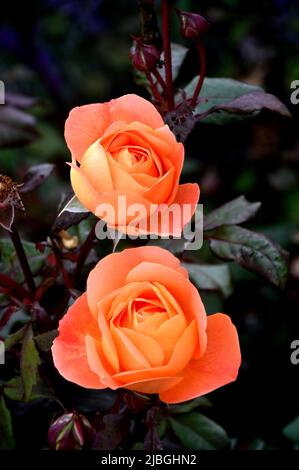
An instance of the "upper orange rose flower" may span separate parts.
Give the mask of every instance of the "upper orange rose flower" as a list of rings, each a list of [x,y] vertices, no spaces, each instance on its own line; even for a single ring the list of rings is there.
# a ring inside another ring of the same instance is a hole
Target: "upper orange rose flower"
[[[184,157],[184,146],[179,143],[154,106],[148,101],[136,95],[129,94],[102,104],[92,104],[74,108],[70,113],[65,126],[65,139],[72,154],[71,175],[71,182],[75,193],[82,204],[97,216],[105,219],[109,226],[128,233],[128,224],[133,220],[133,214],[123,214],[114,218],[98,207],[102,204],[111,204],[117,212],[119,204],[119,196],[126,196],[126,205],[142,204],[146,212],[146,221],[151,216],[155,204],[165,204],[163,211],[167,213],[170,205],[177,204],[181,207],[188,204],[190,209],[177,220],[170,222],[170,227],[165,227],[161,222],[151,231],[148,223],[142,233],[151,233],[180,235],[183,227],[191,218],[195,210],[199,197],[199,188],[197,184],[179,184]],[[144,216],[139,218],[144,221]]]
[[[237,332],[229,317],[219,313],[207,317],[203,304],[197,290],[189,280],[187,272],[174,255],[160,248],[146,246],[112,254],[102,259],[90,273],[87,283],[87,291],[71,306],[59,325],[59,336],[55,339],[52,349],[55,366],[65,378],[84,387],[99,389],[106,388],[117,389],[121,387],[143,393],[159,393],[161,400],[167,403],[178,403],[207,393],[236,379],[240,361],[240,352]]]

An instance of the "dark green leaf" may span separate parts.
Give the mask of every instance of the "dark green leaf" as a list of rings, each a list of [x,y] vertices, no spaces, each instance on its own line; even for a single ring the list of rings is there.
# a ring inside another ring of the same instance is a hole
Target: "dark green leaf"
[[[298,444],[299,442],[299,416],[296,417],[296,418],[287,425],[284,427],[283,432],[284,436],[286,437],[293,442]]]
[[[262,88],[244,83],[228,78],[210,78],[206,77],[200,94],[200,99],[195,111],[197,113],[207,113],[214,107],[233,100],[245,94],[256,92],[263,92]],[[208,115],[200,121],[211,124],[223,124],[235,121],[240,119],[240,114],[234,114],[223,111],[219,111]],[[198,81],[198,77],[196,77],[184,88],[188,98],[192,96],[195,88]],[[241,118],[244,119],[244,114]]]
[[[5,340],[5,349],[8,350],[10,349],[17,344],[21,342],[25,334],[26,330],[27,327],[25,326],[23,327],[14,333],[8,336]]]
[[[15,449],[15,445],[13,433],[11,417],[9,409],[7,407],[3,396],[0,396],[0,450],[11,450]]]
[[[265,93],[261,91],[257,91],[242,96],[226,103],[219,105],[214,108],[214,111],[222,110],[234,114],[252,114],[256,112],[264,109],[270,111],[275,112],[282,115],[286,117],[292,117],[289,111],[286,107],[278,98],[271,94]]]
[[[250,203],[243,195],[227,203],[216,209],[206,216],[204,218],[203,222],[205,231],[209,230],[214,229],[223,225],[231,225],[238,224],[242,223],[255,216],[261,205],[261,202]]]
[[[74,195],[68,202],[65,206],[61,211],[58,216],[59,218],[63,213],[65,211],[75,213],[80,213],[91,212],[86,208],[84,207],[78,199],[76,195]]]
[[[189,401],[182,404],[176,405],[172,405],[168,408],[171,413],[176,414],[188,413],[196,408],[201,407],[211,407],[212,403],[204,396],[202,396]]]
[[[60,213],[57,217],[52,227],[52,232],[58,233],[62,230],[66,230],[70,227],[78,224],[89,216],[89,212],[85,210],[85,207],[83,212],[70,212],[64,208],[75,198],[73,191],[69,191],[63,199],[59,207]]]
[[[20,189],[20,193],[25,193],[33,190],[40,186],[50,175],[54,169],[54,164],[45,163],[43,164],[35,165],[29,168],[23,180],[23,183]]]
[[[17,376],[7,382],[4,387],[4,392],[6,396],[12,400],[17,401],[23,401],[24,397],[24,389],[21,377]],[[54,394],[53,390],[51,389],[38,377],[37,382],[32,388],[31,396],[30,397],[30,401],[40,398],[46,398],[50,400],[56,401],[62,408],[64,408],[62,404],[59,400]]]
[[[259,87],[246,84],[232,79],[222,78],[205,78],[201,92],[199,102],[195,110],[197,119],[203,122],[211,124],[225,124],[256,115],[263,109],[278,113],[284,116],[290,117],[290,113],[283,103],[273,95],[265,93],[263,89]],[[184,88],[188,98],[192,97],[198,78],[196,77]]]
[[[224,226],[218,229],[209,236],[209,240],[211,251],[218,257],[227,261],[236,261],[242,266],[250,271],[254,272],[263,276],[275,285],[280,287],[284,287],[288,275],[287,254],[277,245],[263,234],[258,233],[245,229],[241,227],[232,225],[233,226]]]
[[[14,273],[14,278],[17,282],[21,282],[23,279],[23,275],[19,267],[19,262],[13,245],[10,239],[2,238],[4,239],[0,239],[0,263],[2,272],[7,273]],[[34,243],[22,240],[22,243],[26,254],[29,261],[31,270],[34,275],[38,273],[42,267],[44,263],[45,259],[49,252],[48,248],[45,249],[44,253],[41,253],[36,247]]]
[[[12,400],[18,401],[22,401],[24,394],[24,390],[21,378],[18,376],[11,379],[5,384],[4,388],[4,392],[6,396]]]
[[[6,148],[23,145],[32,141],[38,137],[38,133],[36,129],[36,120],[34,116],[30,114],[15,103],[10,102],[6,98],[6,103],[0,106],[0,148]]]
[[[229,268],[226,264],[210,265],[205,265],[189,263],[184,263],[183,266],[187,269],[189,273],[191,278],[198,289],[203,290],[213,290],[218,291],[222,293],[224,297],[228,297],[232,292],[232,286],[230,273]]]
[[[42,333],[34,337],[34,339],[37,345],[39,350],[45,352],[49,352],[51,349],[54,340],[58,335],[58,331],[56,328],[55,330],[51,330],[44,333]]]
[[[267,444],[262,439],[258,438],[255,438],[250,444],[247,450],[252,450],[256,451],[261,450],[266,450],[267,448]]]
[[[200,413],[193,412],[191,413],[180,416],[176,416],[176,418],[169,418],[170,424],[174,432],[180,441],[184,448],[194,450],[214,450],[226,447],[229,443],[228,437],[224,429],[216,423]]]
[[[21,376],[22,382],[24,389],[24,400],[26,401],[30,400],[33,386],[37,383],[38,367],[40,363],[39,355],[34,342],[32,328],[33,327],[29,326],[24,337],[22,345],[20,367]]]

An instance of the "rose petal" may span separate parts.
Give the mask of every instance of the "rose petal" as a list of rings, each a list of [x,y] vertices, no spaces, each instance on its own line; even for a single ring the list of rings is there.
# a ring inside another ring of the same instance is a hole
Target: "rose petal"
[[[237,332],[229,317],[223,314],[216,314],[208,317],[208,329],[207,327],[208,341],[207,348],[203,356],[199,359],[193,359],[179,376],[184,376],[184,380],[173,388],[160,394],[160,399],[167,403],[177,403],[195,398],[199,396],[204,395],[220,387],[236,380],[241,360],[240,350],[238,336]]]
[[[68,164],[71,166],[70,177],[72,186],[75,194],[83,206],[87,208],[90,212],[95,212],[99,199],[97,191],[93,187],[79,167],[73,164]]]
[[[149,363],[151,367],[154,367],[163,365],[164,358],[164,354],[160,344],[157,341],[146,334],[142,334],[130,329],[126,328],[121,328],[121,332],[122,330],[130,340],[143,355]]]
[[[197,340],[196,327],[196,323],[194,320],[187,328],[179,340],[172,357],[168,364],[158,367],[128,371],[129,370],[112,375],[115,380],[126,385],[134,381],[157,379],[161,377],[172,376],[181,376],[180,372],[186,365],[189,361],[196,346]]]
[[[128,94],[116,99],[112,100],[108,103],[109,107],[110,115],[111,122],[118,120],[125,121],[126,123],[130,123],[136,121],[147,125],[153,128],[157,128],[164,125],[163,119],[153,104],[149,101],[144,99],[137,95],[133,94]]]
[[[80,162],[82,157],[88,148],[103,135],[104,131],[111,123],[109,108],[108,103],[103,103],[101,104],[91,104],[78,107],[72,109],[65,123],[65,139],[69,149],[70,149],[73,158]]]
[[[184,275],[177,271],[175,271],[164,265],[151,262],[143,262],[131,270],[126,277],[126,283],[143,281],[158,282],[164,286],[173,296],[179,304],[189,322],[196,319],[198,325],[199,343],[199,347],[198,354],[202,354],[206,347],[207,336],[206,331],[207,319],[205,310],[197,289],[194,286]]]
[[[178,186],[177,192],[174,199],[168,209],[163,212],[163,216],[162,223],[159,224],[157,232],[162,236],[172,235],[176,237],[180,237],[184,227],[191,219],[195,212],[200,193],[198,184],[186,183]],[[177,205],[178,211],[174,213],[173,210]],[[184,209],[184,205],[186,205],[186,210]],[[178,214],[178,216],[174,216],[174,214]]]
[[[123,331],[123,329],[116,328],[112,323],[110,326],[112,335],[114,339],[118,352],[120,363],[121,369],[127,371],[132,370],[132,371],[145,368],[146,369],[150,369],[151,365],[150,364],[144,355],[135,345],[128,337]]]
[[[176,270],[180,268],[180,261],[172,253],[158,247],[150,246],[144,246],[130,249],[126,249],[119,253],[114,253],[109,255],[102,259],[90,273],[87,280],[87,294],[89,307],[92,313],[97,316],[98,308],[98,302],[108,294],[121,287],[126,283],[126,277],[130,270],[144,261],[150,260],[154,262],[162,264]]]
[[[82,158],[81,163],[80,170],[85,174],[89,181],[97,192],[100,193],[104,191],[108,191],[113,189],[113,185],[112,178],[105,150],[97,140],[96,142],[91,145],[84,154]]]
[[[99,332],[98,326],[91,314],[88,307],[86,294],[82,294],[69,309],[66,314],[59,323],[59,335],[54,341],[52,348],[53,361],[55,366],[63,377],[84,387],[89,388],[104,388],[99,378],[89,367],[85,345],[85,337],[87,333],[93,336],[98,336]]]
[[[102,388],[108,387],[114,390],[120,387],[120,383],[111,376],[111,371],[109,365],[105,360],[101,347],[101,343],[93,337],[89,335],[86,335],[85,340],[85,344],[88,363],[92,371],[96,374],[103,385]]]
[[[183,379],[180,377],[161,377],[157,379],[146,380],[148,379],[143,380],[135,381],[129,383],[122,387],[126,389],[135,391],[141,393],[152,394],[161,393],[173,387],[179,383]]]

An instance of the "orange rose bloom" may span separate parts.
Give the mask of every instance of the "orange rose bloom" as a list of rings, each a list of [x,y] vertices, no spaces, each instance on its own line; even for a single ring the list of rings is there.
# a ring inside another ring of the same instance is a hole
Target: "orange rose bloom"
[[[178,403],[204,394],[235,380],[240,364],[240,352],[237,332],[229,317],[220,313],[207,316],[198,291],[189,280],[187,272],[174,255],[161,248],[146,246],[108,255],[97,264],[88,277],[87,290],[69,309],[59,325],[59,336],[55,339],[52,349],[55,366],[65,378],[84,387],[98,389],[109,388],[113,389],[124,388],[143,393],[158,393],[161,400],[167,403]]]
[[[154,106],[148,101],[136,95],[129,94],[102,104],[92,104],[74,108],[70,113],[65,126],[65,139],[72,154],[71,181],[75,194],[83,205],[97,216],[103,218],[109,226],[128,233],[128,225],[133,217],[129,214],[114,218],[97,207],[101,204],[111,204],[117,212],[119,203],[119,196],[126,196],[126,205],[141,204],[145,207],[146,218],[140,216],[140,220],[146,220],[146,228],[142,233],[172,234],[176,236],[180,235],[183,227],[191,218],[195,210],[199,197],[199,188],[197,184],[179,184],[184,157],[184,146],[179,143]],[[160,221],[154,230],[150,231],[148,219],[153,212],[153,204],[165,204],[163,210],[166,214],[170,205],[177,204],[181,207],[188,203],[191,213],[182,214],[181,219],[172,223],[166,228]]]

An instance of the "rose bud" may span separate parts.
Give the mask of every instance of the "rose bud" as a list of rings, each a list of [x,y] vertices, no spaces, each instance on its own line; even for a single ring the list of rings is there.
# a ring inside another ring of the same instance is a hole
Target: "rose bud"
[[[160,61],[161,51],[153,44],[145,44],[142,40],[142,38],[134,37],[134,43],[132,52],[131,57],[133,62],[133,66],[138,70],[142,72],[150,72],[156,68]]]
[[[73,412],[71,413],[65,413],[51,424],[48,433],[48,440],[50,448],[54,450],[79,450],[81,449],[91,442],[95,432],[90,423],[84,415]]]
[[[187,39],[196,40],[200,40],[207,32],[209,28],[209,22],[202,16],[198,14],[183,11],[176,9],[180,22],[180,31],[182,36]]]

